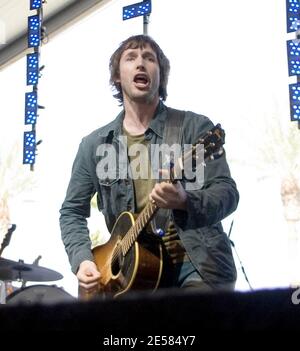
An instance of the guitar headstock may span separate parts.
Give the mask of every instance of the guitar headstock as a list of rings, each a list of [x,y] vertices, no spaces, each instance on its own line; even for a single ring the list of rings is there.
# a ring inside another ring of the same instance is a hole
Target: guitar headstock
[[[222,146],[225,142],[225,131],[222,129],[220,124],[218,122],[218,124],[211,129],[212,130],[207,131],[203,137],[198,140],[198,143],[203,145],[204,149],[204,159],[215,159],[219,157],[223,154],[224,151]]]
[[[224,152],[223,145],[225,142],[225,131],[222,129],[220,124],[218,124],[208,131],[198,140],[196,144],[192,145],[190,149],[184,153],[182,157],[178,159],[176,163],[171,162],[170,167],[170,178],[173,183],[178,179],[182,179],[182,175],[185,174],[186,177],[189,172],[194,172],[200,164],[205,165],[205,160],[209,159],[213,160],[219,158]]]

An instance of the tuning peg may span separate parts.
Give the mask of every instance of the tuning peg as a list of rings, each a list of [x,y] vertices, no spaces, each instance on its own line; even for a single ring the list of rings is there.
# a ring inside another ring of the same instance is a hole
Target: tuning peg
[[[163,229],[159,228],[157,229],[156,230],[156,234],[161,237],[165,235],[165,231]]]

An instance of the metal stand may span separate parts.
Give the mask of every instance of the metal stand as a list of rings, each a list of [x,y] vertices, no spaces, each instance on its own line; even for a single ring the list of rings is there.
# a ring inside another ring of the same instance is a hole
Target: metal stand
[[[143,33],[144,35],[148,35],[148,30],[149,20],[150,16],[148,15],[144,15],[143,18]]]
[[[6,302],[6,289],[5,282],[0,280],[0,304],[5,304]]]
[[[235,246],[234,242],[230,239],[230,242],[235,252],[235,254],[238,260],[242,271],[246,281],[247,282],[250,289],[250,290],[254,290],[253,289],[250,283],[246,273],[244,267],[240,258],[235,247]],[[230,237],[234,221],[235,220],[232,220],[228,236],[228,238],[231,238]]]

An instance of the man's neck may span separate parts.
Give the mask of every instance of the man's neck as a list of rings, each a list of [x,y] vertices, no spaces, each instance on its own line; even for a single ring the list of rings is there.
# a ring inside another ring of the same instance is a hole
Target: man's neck
[[[125,117],[124,118],[123,125],[127,132],[133,135],[139,135],[145,132],[149,125],[153,117],[159,102],[159,99],[155,100],[149,104],[141,103],[129,103],[124,100]]]

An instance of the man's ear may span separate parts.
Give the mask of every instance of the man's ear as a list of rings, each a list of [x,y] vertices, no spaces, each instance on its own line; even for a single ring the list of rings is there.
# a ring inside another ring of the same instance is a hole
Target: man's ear
[[[113,80],[115,84],[118,83],[120,83],[121,79],[120,78],[120,73],[119,69],[115,71],[113,76]]]

